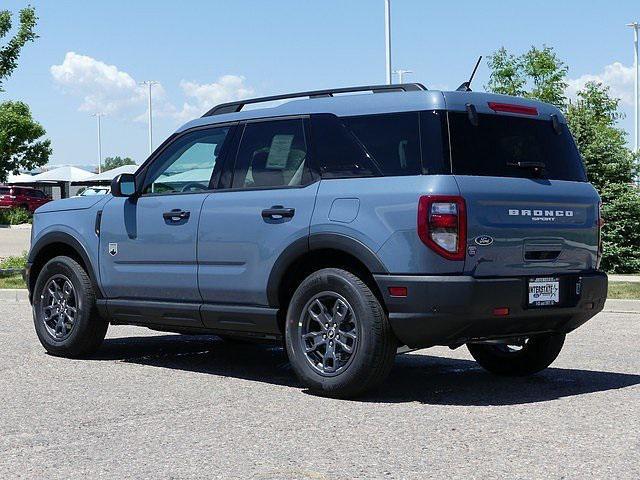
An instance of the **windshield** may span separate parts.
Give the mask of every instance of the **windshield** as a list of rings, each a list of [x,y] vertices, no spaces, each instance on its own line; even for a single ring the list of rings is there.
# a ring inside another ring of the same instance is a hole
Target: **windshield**
[[[108,188],[87,188],[78,194],[80,195],[78,196],[87,196],[104,195],[110,192]]]
[[[582,161],[569,130],[564,122],[559,124],[559,134],[554,130],[552,121],[503,115],[479,114],[477,126],[472,125],[467,113],[459,112],[449,112],[449,120],[453,174],[466,175],[506,177],[542,178],[554,180],[586,181],[586,176]]]

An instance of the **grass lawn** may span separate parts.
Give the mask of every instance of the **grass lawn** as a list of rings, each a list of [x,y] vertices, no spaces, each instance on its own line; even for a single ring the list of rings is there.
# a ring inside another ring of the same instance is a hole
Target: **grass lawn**
[[[4,277],[0,277],[0,289],[19,289],[26,288],[25,282],[20,274],[15,274],[17,275],[12,275]]]
[[[609,282],[608,298],[615,299],[640,299],[640,283],[622,282]],[[13,275],[6,277],[0,277],[0,289],[7,289],[26,288],[26,286],[21,275]]]
[[[617,299],[640,299],[640,283],[624,282],[610,282],[608,290],[608,298]]]

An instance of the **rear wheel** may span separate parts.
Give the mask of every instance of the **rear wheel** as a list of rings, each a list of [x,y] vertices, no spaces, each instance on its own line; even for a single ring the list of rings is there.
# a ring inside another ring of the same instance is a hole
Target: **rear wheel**
[[[565,334],[550,334],[526,338],[510,343],[472,343],[467,345],[469,351],[475,360],[485,369],[495,374],[509,376],[527,376],[538,372],[548,367],[558,356],[563,346],[565,338]]]
[[[33,295],[33,313],[35,329],[41,343],[48,352],[54,355],[68,357],[77,357],[93,353],[99,348],[106,334],[108,322],[100,317],[95,307],[95,293],[91,282],[83,267],[70,257],[58,256],[46,263],[38,276]]]
[[[286,324],[286,347],[292,366],[302,382],[314,392],[329,396],[344,398],[357,396],[381,383],[389,373],[393,363],[397,344],[384,311],[374,294],[360,278],[345,270],[328,268],[313,273],[303,281],[294,294],[288,310]]]

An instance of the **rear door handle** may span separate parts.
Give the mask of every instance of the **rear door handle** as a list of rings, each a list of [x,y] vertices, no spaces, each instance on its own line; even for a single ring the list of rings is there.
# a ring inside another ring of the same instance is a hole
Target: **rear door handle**
[[[287,208],[280,205],[277,205],[270,208],[262,210],[262,217],[265,219],[273,219],[292,218],[295,213],[295,208]]]
[[[163,218],[168,221],[175,222],[179,222],[184,220],[188,220],[190,216],[190,211],[184,211],[180,209],[174,209],[170,211],[163,213]]]

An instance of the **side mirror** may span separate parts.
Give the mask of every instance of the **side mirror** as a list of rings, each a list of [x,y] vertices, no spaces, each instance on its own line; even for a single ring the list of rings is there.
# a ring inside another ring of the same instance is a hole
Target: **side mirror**
[[[111,185],[111,192],[114,197],[132,197],[137,193],[136,188],[135,175],[133,174],[125,173],[117,176],[112,180]]]

